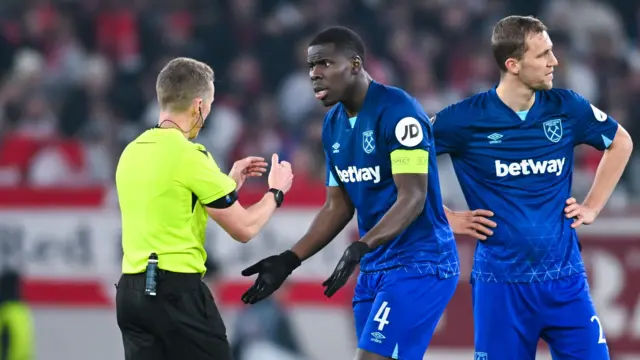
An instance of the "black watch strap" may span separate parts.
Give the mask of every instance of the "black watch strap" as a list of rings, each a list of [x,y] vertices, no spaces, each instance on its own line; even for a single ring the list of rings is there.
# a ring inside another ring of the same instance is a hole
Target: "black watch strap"
[[[282,204],[284,200],[284,193],[280,190],[273,188],[271,188],[267,191],[274,194],[274,198],[276,202],[277,207],[279,208]]]

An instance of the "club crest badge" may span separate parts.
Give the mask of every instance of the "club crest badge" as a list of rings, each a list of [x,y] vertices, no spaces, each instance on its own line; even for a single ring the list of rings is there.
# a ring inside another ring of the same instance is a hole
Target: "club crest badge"
[[[563,134],[562,119],[553,119],[544,122],[543,125],[545,136],[551,141],[555,143],[559,142],[562,138]]]
[[[374,134],[373,130],[369,130],[362,133],[363,137],[362,135],[363,141],[363,149],[367,154],[371,154],[375,149],[375,143]]]

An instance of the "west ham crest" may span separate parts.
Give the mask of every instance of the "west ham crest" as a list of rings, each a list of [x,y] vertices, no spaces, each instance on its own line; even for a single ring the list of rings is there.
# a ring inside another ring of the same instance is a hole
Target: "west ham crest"
[[[561,139],[563,134],[562,121],[561,119],[554,119],[543,122],[545,136],[551,141],[555,143],[559,142]]]
[[[374,134],[373,130],[370,130],[363,132],[363,149],[365,153],[370,154],[374,151],[375,147],[375,143]]]

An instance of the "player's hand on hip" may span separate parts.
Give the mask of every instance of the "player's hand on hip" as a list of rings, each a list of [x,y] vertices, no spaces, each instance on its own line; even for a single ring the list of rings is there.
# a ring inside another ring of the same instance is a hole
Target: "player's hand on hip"
[[[365,242],[356,241],[349,246],[345,251],[342,256],[332,274],[322,285],[326,288],[324,294],[328,297],[333,296],[339,289],[345,285],[364,255],[365,255],[372,250]]]
[[[286,193],[289,191],[292,185],[293,177],[291,165],[289,162],[285,161],[280,162],[277,154],[273,154],[272,157],[271,169],[269,173],[268,183],[270,188],[274,188]]]
[[[482,241],[486,240],[488,236],[494,235],[492,229],[498,225],[495,222],[489,219],[495,214],[488,210],[478,209],[471,211],[453,211],[447,212],[447,218],[454,234],[459,235],[466,235]]]
[[[589,207],[588,205],[584,204],[579,204],[575,198],[571,197],[572,198],[567,199],[566,204],[564,211],[567,218],[573,218],[574,222],[570,226],[575,229],[582,225],[588,225],[594,222],[598,215],[598,211]]]
[[[263,259],[242,271],[242,275],[246,277],[259,274],[254,283],[241,297],[242,301],[246,304],[254,304],[269,296],[279,288],[293,271],[300,265],[300,261],[294,253],[290,251],[286,251],[279,255],[274,255]]]
[[[243,159],[239,160],[234,163],[229,175],[237,184],[237,190],[241,189],[240,188],[248,177],[258,177],[267,171],[266,169],[268,165],[263,157],[258,157],[254,156],[250,156]]]

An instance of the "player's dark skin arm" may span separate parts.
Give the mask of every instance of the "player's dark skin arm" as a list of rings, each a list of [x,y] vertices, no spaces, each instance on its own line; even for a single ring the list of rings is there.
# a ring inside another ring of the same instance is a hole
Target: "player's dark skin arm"
[[[396,174],[393,177],[398,193],[397,198],[394,204],[381,219],[360,241],[365,243],[372,249],[385,243],[395,238],[411,224],[420,214],[423,210],[426,199],[427,189],[427,174]]]
[[[308,259],[322,249],[334,239],[346,226],[353,217],[355,210],[344,188],[340,186],[328,186],[326,194],[326,199],[325,203],[315,218],[305,234],[291,249],[298,257],[302,261]]]
[[[326,288],[324,292],[326,296],[331,297],[345,284],[362,258],[366,253],[396,237],[410,225],[419,215],[423,211],[427,193],[427,174],[397,174],[393,176],[397,191],[397,197],[395,202],[377,224],[358,241],[353,243],[346,249],[332,274],[323,284]]]
[[[281,254],[268,257],[242,271],[243,276],[259,275],[254,284],[243,294],[242,301],[247,304],[253,304],[265,298],[278,289],[290,274],[306,259],[312,256],[326,246],[340,233],[353,217],[355,211],[353,205],[344,188],[337,186],[329,186],[327,190],[327,197],[324,205],[314,219],[305,235],[295,244],[291,250],[286,251]]]

